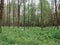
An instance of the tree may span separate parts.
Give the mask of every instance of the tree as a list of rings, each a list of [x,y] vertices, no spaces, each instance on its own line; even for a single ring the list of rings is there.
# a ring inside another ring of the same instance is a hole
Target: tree
[[[58,30],[58,19],[57,8],[57,0],[55,0],[55,10],[56,22],[56,26]]]
[[[41,8],[41,25],[42,31],[44,26],[44,21],[43,17],[42,13],[43,15],[42,11],[43,12],[42,10],[43,6],[42,8],[43,4],[42,6],[42,0],[40,0]]]
[[[29,6],[30,0],[28,0],[28,29],[29,27]]]
[[[9,27],[10,25],[10,19],[11,7],[10,0],[7,0],[7,3],[10,5],[7,5],[7,23]]]
[[[23,12],[24,20],[24,31],[25,29],[25,12],[26,0],[23,1],[24,9],[24,14]]]
[[[33,0],[31,0],[31,25],[34,26],[35,26],[36,22],[35,24],[35,18],[36,14],[35,16],[36,10],[35,4]]]
[[[20,1],[18,0],[18,28],[20,25]]]
[[[40,22],[42,21],[42,24],[44,24],[45,25],[48,20],[48,13],[52,11],[50,10],[50,5],[47,0],[40,0],[39,4],[38,4],[38,7],[40,9],[40,17],[41,17],[41,21]],[[43,22],[45,22],[43,23]],[[42,12],[42,13],[41,13]],[[43,26],[43,25],[42,25]]]
[[[1,30],[2,22],[2,18],[3,14],[4,4],[4,0],[1,0],[0,4],[1,2],[0,7],[1,5],[0,10],[0,34],[2,30],[2,28]]]

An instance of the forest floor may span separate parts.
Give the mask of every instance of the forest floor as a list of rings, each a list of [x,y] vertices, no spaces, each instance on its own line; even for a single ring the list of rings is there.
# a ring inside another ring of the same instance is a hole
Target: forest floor
[[[60,29],[55,29],[51,27],[45,27],[44,30],[40,30],[42,29],[39,27],[30,27],[28,30],[27,26],[25,30],[24,31],[24,27],[19,27],[21,28],[13,27],[15,28],[11,27],[10,28],[8,27],[2,27],[2,33],[0,33],[0,45],[60,45]]]

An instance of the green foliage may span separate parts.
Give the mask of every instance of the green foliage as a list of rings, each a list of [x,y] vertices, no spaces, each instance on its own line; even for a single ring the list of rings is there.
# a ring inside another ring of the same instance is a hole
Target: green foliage
[[[49,13],[50,15],[52,11],[51,11],[49,2],[46,0],[38,0],[40,1],[38,5],[38,10],[39,8],[40,12],[42,7],[42,14],[44,19],[44,23],[48,21]],[[42,6],[41,8],[41,4],[42,2]]]
[[[55,33],[60,33],[60,30],[59,32],[60,28],[59,30],[55,29],[53,29],[50,27],[43,28],[45,29],[43,30],[42,31],[40,27],[30,27],[28,30],[27,26],[25,32],[23,28],[23,27],[18,28],[16,27],[9,27],[11,28],[7,27],[2,27],[2,33],[0,33],[0,45],[60,45],[59,41],[60,43],[60,39],[58,40],[55,38],[53,37],[57,34]]]
[[[60,40],[60,31],[58,29],[58,32],[57,30],[53,36],[54,38]]]
[[[40,14],[42,13],[39,13],[41,9],[41,6],[40,1],[38,5],[35,5],[35,3],[31,2],[31,4],[29,4],[29,8],[28,10],[28,6],[27,0],[26,1],[22,0],[20,2],[20,10],[21,8],[20,12],[21,10],[20,17],[20,22],[21,24],[24,23],[24,12],[25,14],[25,23],[28,24],[28,15],[29,17],[29,23],[32,24],[40,25],[41,23],[41,18],[40,20],[41,16]],[[9,13],[9,9],[8,11],[7,8],[8,6],[8,10],[10,5],[10,10],[11,8],[10,13],[11,11],[10,16],[10,22],[13,23],[13,9],[14,11],[14,23],[17,23],[18,19],[17,15],[18,17],[18,3],[15,2],[18,0],[12,0],[10,3],[10,4],[5,5],[4,8],[3,23],[6,23],[7,21],[7,13]],[[42,10],[44,11],[42,11],[44,18],[44,24],[47,25],[45,24],[48,20],[48,15],[51,11],[52,12],[50,8],[50,5],[47,0],[42,0]],[[24,4],[24,2],[27,3],[27,4]],[[25,5],[25,9],[24,11],[24,7]],[[37,16],[36,14],[37,11]],[[28,12],[29,10],[29,14]],[[14,7],[13,8],[13,6],[14,6]],[[9,18],[8,17],[8,19],[9,19]]]

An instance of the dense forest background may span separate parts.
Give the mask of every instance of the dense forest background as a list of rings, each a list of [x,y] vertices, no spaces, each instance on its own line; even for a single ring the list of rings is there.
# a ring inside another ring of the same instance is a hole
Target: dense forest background
[[[51,1],[51,4],[48,2],[48,0],[42,0],[42,1],[40,0],[38,1],[38,3],[35,2],[34,0],[25,0],[25,1],[24,0],[19,0],[19,5],[17,0],[6,0],[5,4],[4,4],[4,15],[3,15],[3,21],[2,21],[2,25],[9,25],[10,24],[10,25],[14,25],[15,26],[15,25],[18,25],[18,19],[19,19],[19,25],[23,26],[25,24],[25,26],[31,26],[32,25],[32,26],[41,26],[41,24],[43,22],[44,26],[53,26],[55,24],[56,21],[55,20],[56,20],[56,17],[55,16],[54,2],[53,1]],[[59,21],[60,15],[59,15],[59,8],[58,7],[59,7],[59,3],[57,4],[57,15],[58,15],[58,23],[60,25],[60,21]],[[18,13],[18,10],[20,8],[20,12]],[[41,20],[41,13],[42,13],[42,20]],[[17,15],[20,13],[20,16]],[[59,1],[58,1],[59,2]],[[19,18],[18,18],[19,17]]]

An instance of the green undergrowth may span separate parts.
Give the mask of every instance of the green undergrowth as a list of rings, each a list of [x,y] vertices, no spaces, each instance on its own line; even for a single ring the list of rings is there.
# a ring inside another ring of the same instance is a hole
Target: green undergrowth
[[[29,30],[27,26],[24,31],[24,27],[16,28],[18,27],[2,27],[2,33],[0,33],[0,45],[60,45],[60,29],[58,29],[50,27],[45,27],[42,31],[40,27],[30,27]]]

